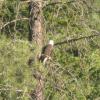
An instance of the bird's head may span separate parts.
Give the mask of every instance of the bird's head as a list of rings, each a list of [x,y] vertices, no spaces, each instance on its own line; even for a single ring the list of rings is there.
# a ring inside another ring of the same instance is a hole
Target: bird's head
[[[49,44],[53,46],[54,45],[54,41],[52,39],[51,41],[50,39]]]

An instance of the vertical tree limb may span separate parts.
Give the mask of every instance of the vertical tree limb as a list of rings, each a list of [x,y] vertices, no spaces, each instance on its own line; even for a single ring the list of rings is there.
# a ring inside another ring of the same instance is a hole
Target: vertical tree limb
[[[29,8],[30,10],[30,22],[29,20],[30,26],[29,41],[30,41],[35,44],[36,47],[35,50],[36,51],[34,56],[36,65],[38,62],[39,64],[38,56],[41,52],[43,43],[43,32],[42,17],[42,0],[31,0]],[[35,77],[37,81],[37,83],[34,95],[36,100],[42,100],[44,99],[43,92],[44,83],[42,79],[43,76],[42,76],[41,72],[36,72],[36,76]]]

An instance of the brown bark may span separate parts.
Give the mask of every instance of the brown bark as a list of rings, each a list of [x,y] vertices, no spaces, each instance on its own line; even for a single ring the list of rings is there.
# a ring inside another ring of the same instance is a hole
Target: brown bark
[[[30,29],[29,40],[32,41],[37,42],[35,43],[39,46],[42,46],[42,39],[43,41],[42,36],[43,35],[42,32],[43,31],[42,24],[42,0],[32,0],[30,3]]]
[[[43,32],[42,17],[42,1],[44,0],[31,0],[29,8],[30,10],[30,27],[29,40],[33,43],[35,44],[36,48],[35,47],[36,51],[35,49],[36,52],[34,56],[35,60],[35,63],[39,63],[38,56],[41,52],[43,43]],[[37,73],[35,77],[37,81],[36,89],[34,91],[33,95],[32,94],[31,92],[31,97],[33,96],[34,94],[34,96],[33,100],[34,100],[35,97],[35,100],[42,100],[44,99],[43,92],[44,83],[42,79],[43,76],[42,76],[41,72],[35,72]],[[39,79],[38,77],[39,74]]]

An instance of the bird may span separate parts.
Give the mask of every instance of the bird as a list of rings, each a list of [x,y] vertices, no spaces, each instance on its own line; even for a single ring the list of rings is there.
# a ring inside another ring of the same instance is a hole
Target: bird
[[[54,45],[54,41],[53,40],[49,40],[48,44],[43,48],[40,58],[40,61],[43,62],[44,66],[46,64],[47,60],[51,59],[51,56],[50,58]]]

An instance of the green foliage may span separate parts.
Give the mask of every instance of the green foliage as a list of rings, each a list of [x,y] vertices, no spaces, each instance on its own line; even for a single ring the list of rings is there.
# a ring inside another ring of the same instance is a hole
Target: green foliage
[[[28,65],[28,60],[31,55],[30,50],[30,46],[28,41],[15,40],[11,40],[4,37],[1,37],[0,42],[1,42],[0,47],[0,97],[8,100],[13,100],[14,98],[14,100],[18,98],[23,98],[24,100],[24,94],[25,96],[24,92],[26,92],[26,93],[30,90],[31,90],[30,86],[34,86],[35,82],[33,77],[32,79],[32,75],[31,70]],[[29,98],[28,96],[27,98]]]
[[[37,66],[43,64],[35,64],[34,61],[30,68],[27,61],[32,57],[34,58],[34,55],[37,51],[35,45],[28,42],[29,24],[28,20],[21,20],[8,24],[4,27],[3,27],[6,23],[22,18],[29,18],[29,13],[28,4],[19,0],[5,0],[1,3],[0,8],[1,12],[0,13],[0,18],[1,16],[0,23],[1,30],[0,37],[0,100],[28,100],[30,97],[29,93],[34,89],[36,85],[36,81],[34,77],[33,78],[33,73],[37,70],[42,71],[42,73],[46,79],[44,89],[45,100],[100,100],[100,37],[96,37],[87,39],[78,40],[78,41],[65,44],[61,45],[55,46],[52,56],[52,60],[48,62],[48,64],[44,68],[40,68]],[[74,38],[78,38],[84,36],[88,36],[92,34],[95,34],[100,31],[100,16],[99,12],[100,0],[73,0],[62,0],[62,3],[48,5],[43,8],[44,24],[46,30],[46,34],[44,34],[46,38],[45,40],[53,39],[56,43],[67,39],[68,40]],[[48,4],[52,2],[51,0],[48,0]]]

